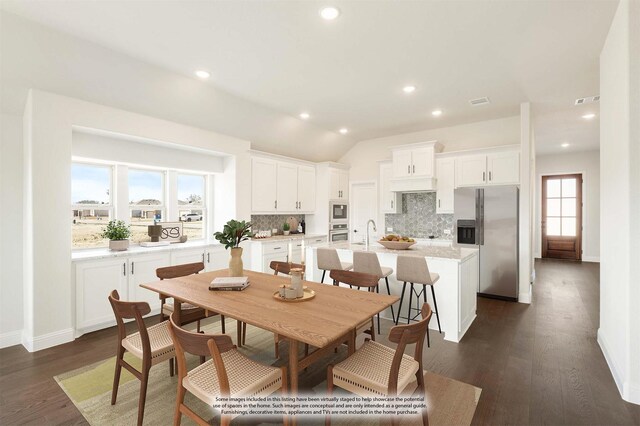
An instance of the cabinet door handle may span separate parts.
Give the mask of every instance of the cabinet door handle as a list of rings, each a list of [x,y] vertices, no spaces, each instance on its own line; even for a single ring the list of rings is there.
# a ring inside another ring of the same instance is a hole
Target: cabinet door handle
[[[412,168],[412,172],[415,173],[415,165],[413,165]]]
[[[126,276],[126,262],[124,262],[123,265],[123,276]]]
[[[393,208],[394,203],[392,199],[391,201],[391,207],[393,210]]]
[[[274,208],[277,209],[277,200],[275,200],[274,203]]]
[[[441,201],[442,200],[438,199],[438,207],[441,207]]]
[[[483,179],[482,177],[483,183],[486,179],[485,178],[486,174],[487,173],[483,172]]]
[[[131,273],[133,276],[134,272],[134,263],[132,260],[131,265]]]
[[[408,174],[411,174],[411,165],[408,165]]]
[[[281,249],[281,247],[274,247],[273,250],[277,250]]]
[[[203,251],[202,256],[202,261],[204,264],[205,259],[205,255]]]
[[[207,253],[207,263],[210,263],[210,253]]]
[[[492,173],[493,172],[489,171],[489,181],[493,180],[492,179]]]
[[[302,209],[302,203],[300,200],[299,205],[299,209]]]

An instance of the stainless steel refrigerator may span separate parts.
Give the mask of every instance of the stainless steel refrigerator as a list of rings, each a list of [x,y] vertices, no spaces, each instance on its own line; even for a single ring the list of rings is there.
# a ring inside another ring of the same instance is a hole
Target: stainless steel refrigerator
[[[518,293],[518,263],[519,189],[514,186],[502,186],[500,187],[472,188],[460,188],[455,190],[454,205],[454,215],[456,234],[455,238],[459,245],[479,248],[479,285],[478,294],[483,296],[517,301]]]

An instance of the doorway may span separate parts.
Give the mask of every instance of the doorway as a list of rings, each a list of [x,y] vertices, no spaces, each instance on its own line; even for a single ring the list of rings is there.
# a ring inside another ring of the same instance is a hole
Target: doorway
[[[581,174],[571,174],[567,175],[542,176],[542,221],[541,225],[542,243],[542,257],[580,261],[582,256],[582,187],[583,180]]]
[[[364,242],[366,235],[366,228],[368,220],[377,218],[377,186],[375,182],[360,182],[352,184],[350,192],[351,242]],[[372,228],[369,233],[372,238],[375,234]],[[380,227],[380,224],[375,225]]]

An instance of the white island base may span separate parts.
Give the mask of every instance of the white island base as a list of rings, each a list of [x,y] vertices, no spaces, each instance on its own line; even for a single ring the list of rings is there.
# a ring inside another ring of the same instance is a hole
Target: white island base
[[[476,317],[476,306],[479,275],[478,250],[469,248],[422,246],[415,246],[408,250],[388,250],[373,242],[368,250],[377,253],[381,266],[393,268],[394,272],[389,278],[391,294],[401,296],[403,283],[396,280],[397,256],[402,255],[425,257],[431,272],[440,274],[440,278],[434,286],[440,317],[441,327],[445,340],[456,342],[460,341]],[[309,247],[306,254],[306,280],[320,282],[322,275],[316,264],[318,247]],[[353,251],[365,251],[364,244],[336,243],[325,246],[336,248],[341,261],[353,263]],[[407,322],[406,318],[409,305],[410,286],[407,282],[401,314],[399,324]],[[438,331],[437,319],[434,313],[430,322],[429,329]],[[430,288],[427,285],[427,301],[434,310]],[[380,280],[380,293],[386,293],[385,280]],[[391,310],[387,309],[381,315],[391,320]],[[327,272],[325,279],[326,284],[332,283]],[[417,292],[422,289],[422,285],[414,285]],[[399,302],[393,305],[396,316]],[[420,297],[421,305],[425,298]],[[419,313],[414,310],[411,316]],[[415,294],[413,298],[415,307]]]

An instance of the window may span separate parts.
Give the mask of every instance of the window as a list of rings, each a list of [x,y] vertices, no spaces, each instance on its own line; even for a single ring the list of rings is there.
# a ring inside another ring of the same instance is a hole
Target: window
[[[131,233],[130,241],[135,242],[148,241],[149,239],[147,226],[154,224],[154,221],[161,221],[164,217],[164,181],[165,173],[160,171],[145,170],[137,169],[128,169],[128,182],[130,215]]]
[[[72,179],[71,185],[72,189],[71,198],[72,209],[71,213],[72,225],[72,248],[106,247],[108,242],[100,236],[102,229],[113,216],[112,189],[112,177],[113,167],[107,166],[73,162],[71,171]]]
[[[203,175],[177,174],[177,203],[178,219],[183,222],[183,234],[188,236],[190,240],[204,238],[206,216],[205,189],[205,178]]]
[[[547,180],[546,197],[546,236],[552,236],[575,237],[577,230],[577,188],[576,190],[577,180],[574,176],[570,178],[556,179],[551,179]]]

